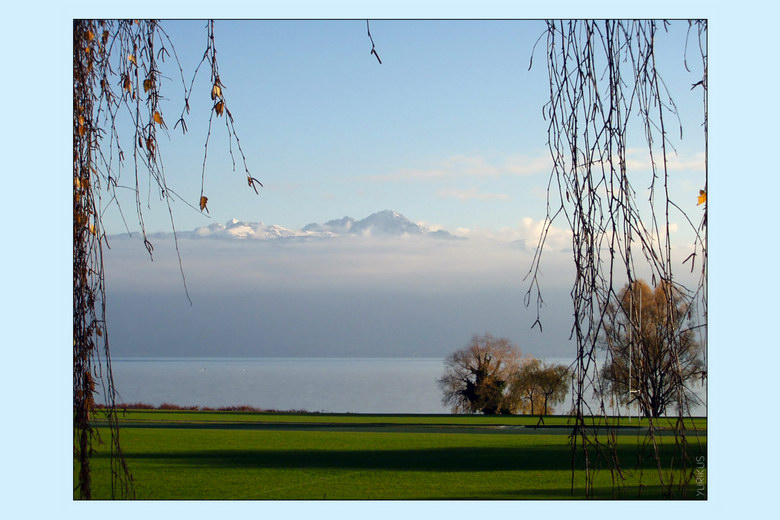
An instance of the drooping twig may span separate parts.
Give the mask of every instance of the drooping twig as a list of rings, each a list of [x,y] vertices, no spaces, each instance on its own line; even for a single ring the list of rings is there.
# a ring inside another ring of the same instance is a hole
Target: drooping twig
[[[629,289],[636,280],[638,268],[649,269],[652,283],[665,288],[663,338],[665,353],[663,370],[670,383],[666,396],[678,406],[678,426],[675,430],[677,451],[672,468],[663,470],[655,433],[656,421],[651,420],[646,442],[651,445],[660,483],[670,495],[675,487],[683,494],[691,477],[684,419],[690,408],[690,392],[686,392],[686,344],[673,316],[678,316],[676,268],[672,260],[671,211],[682,214],[694,233],[694,252],[701,250],[704,264],[699,287],[689,292],[704,303],[706,317],[706,219],[697,229],[670,195],[668,157],[673,148],[666,126],[667,115],[678,117],[677,109],[657,69],[655,46],[658,30],[653,20],[631,21],[547,21],[547,62],[551,94],[542,111],[548,124],[548,147],[554,164],[548,184],[547,215],[528,277],[527,306],[535,295],[537,310],[535,325],[540,324],[541,291],[538,276],[548,231],[556,220],[564,217],[572,233],[572,249],[576,275],[571,292],[574,314],[571,336],[576,342],[575,378],[572,390],[575,424],[571,437],[573,458],[578,449],[584,454],[586,495],[591,497],[596,455],[609,463],[614,482],[619,484],[621,472],[613,433],[601,438],[588,424],[589,416],[596,420],[585,395],[592,391],[597,395],[597,413],[605,424],[610,423],[600,365],[619,358],[618,345],[608,334],[622,326],[639,336],[641,323],[632,319],[621,325],[619,315],[611,311],[620,297],[618,291],[625,283]],[[629,128],[643,130],[651,174],[646,207],[640,207],[635,187],[637,173],[628,166]],[[651,391],[640,386],[632,401],[649,403]],[[704,78],[701,82],[705,95],[705,153],[706,147],[706,55],[703,51]],[[697,21],[700,42],[706,30],[706,22]],[[598,352],[605,352],[606,361],[598,360]]]
[[[382,63],[382,62],[375,48],[375,45],[372,36],[370,32],[369,20],[366,20],[368,36],[369,36],[372,46],[370,53],[374,55],[380,64]]]

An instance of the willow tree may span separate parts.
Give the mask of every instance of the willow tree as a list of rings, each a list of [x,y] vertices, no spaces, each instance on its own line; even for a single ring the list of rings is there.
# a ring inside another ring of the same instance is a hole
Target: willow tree
[[[90,462],[94,443],[99,439],[95,425],[96,393],[102,394],[104,402],[99,411],[110,431],[111,484],[112,496],[129,497],[134,495],[131,475],[121,452],[109,343],[105,320],[106,298],[102,248],[109,247],[101,220],[108,204],[118,204],[117,190],[132,190],[135,194],[135,213],[147,251],[151,257],[154,249],[146,234],[144,223],[141,185],[148,186],[168,208],[175,237],[175,229],[171,204],[173,198],[181,198],[167,183],[161,155],[160,134],[168,135],[168,122],[174,121],[173,130],[186,132],[191,96],[211,101],[205,149],[207,153],[213,123],[222,118],[229,138],[230,152],[235,172],[234,142],[241,157],[248,185],[256,191],[259,181],[250,175],[234,126],[234,119],[228,107],[219,73],[213,21],[205,24],[205,51],[188,84],[170,38],[162,26],[154,20],[74,20],[73,27],[73,332],[74,339],[73,370],[74,459],[79,469],[76,487],[80,498],[92,498]],[[167,59],[181,78],[181,112],[177,115],[162,112],[162,67]],[[203,211],[208,200],[203,191],[206,163],[204,156],[200,195],[194,200],[184,202]],[[203,65],[210,70],[209,88],[195,90],[195,78]]]
[[[445,374],[436,381],[443,393],[442,403],[452,409],[453,413],[466,413],[501,414],[512,413],[516,410],[520,396],[512,393],[510,385],[513,375],[520,369],[522,362],[522,352],[506,338],[496,338],[489,334],[480,336],[474,335],[467,346],[452,353],[445,359]]]
[[[638,273],[648,273],[652,284],[671,287],[663,303],[667,316],[675,315],[673,294],[679,291],[687,294],[703,327],[707,312],[706,168],[707,124],[707,21],[689,21],[685,47],[680,49],[680,66],[689,69],[689,53],[696,55],[701,75],[692,82],[692,89],[700,89],[703,104],[704,174],[698,191],[687,194],[703,206],[701,221],[688,215],[670,195],[670,160],[675,152],[670,137],[677,130],[678,110],[659,71],[657,43],[664,35],[669,23],[650,20],[626,21],[547,21],[546,54],[550,96],[542,111],[548,123],[548,145],[553,164],[548,186],[547,214],[530,273],[526,305],[535,298],[539,325],[539,309],[543,303],[538,274],[546,237],[552,225],[564,219],[572,233],[572,251],[576,273],[571,293],[574,319],[571,333],[576,345],[572,394],[576,424],[571,435],[573,491],[575,454],[580,450],[585,463],[585,494],[592,496],[595,458],[602,459],[611,470],[617,488],[623,480],[613,434],[599,436],[594,421],[611,422],[605,395],[599,391],[599,361],[597,357],[598,338],[606,327],[614,327],[615,313],[608,312],[620,298],[619,289],[638,280]],[[651,418],[646,441],[656,462],[658,480],[668,495],[683,495],[693,477],[689,436],[684,419],[689,406],[680,357],[682,346],[678,336],[669,343],[671,363],[668,374],[678,413],[675,425],[676,452],[672,460],[661,461],[656,437],[657,423]],[[686,222],[693,232],[692,253],[683,261],[672,256],[672,218]],[[628,148],[637,138],[645,143],[645,157],[652,174],[647,178],[627,161]],[[696,287],[683,287],[679,281],[681,268],[701,273]],[[599,396],[594,410],[587,398],[593,393]],[[606,361],[612,360],[613,352],[607,348]],[[638,194],[646,190],[645,201]]]
[[[605,390],[628,406],[636,405],[643,416],[657,418],[665,414],[670,405],[679,405],[675,375],[679,374],[685,386],[686,404],[701,404],[693,388],[706,377],[702,357],[702,346],[697,340],[689,303],[678,288],[660,282],[654,291],[641,279],[619,291],[619,299],[608,311],[609,318],[605,325],[601,343],[611,352],[611,358],[604,366],[601,374],[605,384]],[[668,300],[673,300],[674,305],[670,308]]]

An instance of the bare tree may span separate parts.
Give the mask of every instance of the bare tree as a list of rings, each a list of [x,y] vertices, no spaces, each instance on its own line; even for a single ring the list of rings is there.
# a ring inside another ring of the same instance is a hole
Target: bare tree
[[[474,336],[466,347],[456,351],[445,359],[445,373],[437,382],[443,393],[442,403],[451,407],[454,413],[471,413],[480,412],[485,414],[512,413],[516,410],[516,403],[512,402],[509,386],[512,375],[520,368],[521,351],[506,338],[496,338],[489,334]]]
[[[637,404],[644,416],[657,418],[665,414],[668,406],[677,404],[677,390],[673,376],[678,363],[688,404],[701,402],[690,386],[692,382],[703,380],[706,375],[702,358],[702,346],[696,341],[692,321],[690,305],[680,289],[665,283],[660,284],[653,290],[641,279],[629,286],[625,286],[618,295],[619,300],[608,308],[608,318],[602,338],[602,346],[611,353],[611,358],[603,369],[602,376],[606,383],[605,387],[624,404]],[[671,307],[666,305],[667,300],[674,302]]]

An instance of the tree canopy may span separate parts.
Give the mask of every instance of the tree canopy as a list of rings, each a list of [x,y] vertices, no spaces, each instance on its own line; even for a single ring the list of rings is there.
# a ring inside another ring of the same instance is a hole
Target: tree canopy
[[[548,363],[538,359],[526,359],[514,374],[511,380],[511,390],[513,401],[519,403],[518,410],[524,413],[547,415],[554,412],[554,406],[563,402],[571,385],[569,368],[565,365]]]
[[[467,346],[452,353],[445,361],[445,374],[437,381],[443,392],[442,402],[452,408],[453,412],[470,413],[480,412],[485,414],[512,413],[516,408],[510,397],[509,387],[512,376],[519,369],[521,361],[521,351],[506,338],[496,338],[489,334],[474,336]]]
[[[562,402],[569,386],[568,368],[562,365],[549,364],[530,357],[523,357],[520,349],[505,338],[496,338],[489,334],[473,337],[467,346],[452,353],[445,359],[445,374],[437,381],[443,392],[442,402],[452,408],[453,412],[495,414],[534,413],[550,414],[553,405]]]

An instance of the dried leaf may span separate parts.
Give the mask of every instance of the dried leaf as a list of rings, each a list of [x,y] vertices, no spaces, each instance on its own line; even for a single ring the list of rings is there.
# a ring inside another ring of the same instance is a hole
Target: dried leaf
[[[163,123],[162,117],[158,111],[155,111],[153,115],[153,118],[156,123],[160,125],[164,124]]]
[[[700,205],[706,203],[707,199],[707,195],[705,190],[700,190],[699,192],[698,201],[697,205]]]
[[[211,92],[211,97],[213,100],[219,97],[221,97],[221,89],[219,85],[218,84],[214,84],[214,85]]]
[[[218,116],[221,116],[223,112],[224,108],[224,103],[221,101],[214,106]]]
[[[128,55],[128,60],[132,63],[137,66],[137,63],[135,55],[131,54]]]
[[[155,141],[153,137],[149,137],[146,141],[146,146],[148,150],[152,153],[154,153],[155,147]]]
[[[104,45],[106,44],[109,37],[109,33],[106,29],[106,31],[104,31],[101,37],[102,42]]]
[[[143,87],[145,92],[147,92],[151,89],[153,85],[153,81],[150,79],[145,79],[143,82]]]
[[[208,198],[204,196],[202,196],[200,197],[199,206],[201,211],[205,210],[204,209],[208,212],[206,205],[208,201]]]
[[[78,132],[81,137],[85,134],[85,119],[84,117],[80,115],[78,119]]]
[[[94,39],[94,33],[90,30],[88,30],[86,35],[88,40],[91,41]]]
[[[123,88],[129,92],[132,92],[132,85],[129,76],[125,75],[123,79]]]
[[[89,224],[89,230],[92,235],[94,235],[96,234],[96,230],[94,224],[90,223],[92,224]]]

